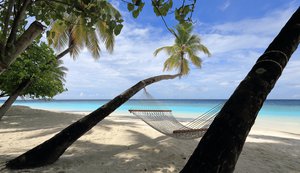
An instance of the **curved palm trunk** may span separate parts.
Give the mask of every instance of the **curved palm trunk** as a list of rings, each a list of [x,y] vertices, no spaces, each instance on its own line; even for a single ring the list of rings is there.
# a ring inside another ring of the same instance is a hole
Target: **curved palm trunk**
[[[110,101],[93,112],[74,123],[69,126],[63,130],[53,137],[43,143],[21,155],[14,159],[7,162],[6,167],[12,169],[21,169],[38,167],[50,164],[54,162],[63,154],[65,150],[79,138],[83,135],[98,123],[123,104],[139,91],[146,86],[151,84],[162,80],[173,79],[180,75],[160,75],[143,80],[139,82],[127,90]]]
[[[300,41],[300,8],[299,7],[278,35],[269,46],[264,53],[258,60],[246,77],[240,84],[221,110],[200,142],[194,152],[181,172],[184,173],[196,173],[200,172],[205,173],[224,173],[233,172],[237,161],[242,149],[247,136],[255,120],[257,115],[270,91],[271,91],[282,72],[292,54],[296,49]]]
[[[12,105],[20,94],[21,94],[23,90],[27,88],[30,84],[30,80],[27,80],[25,81],[19,85],[19,86],[11,96],[9,96],[9,97],[0,108],[0,121],[2,118]]]

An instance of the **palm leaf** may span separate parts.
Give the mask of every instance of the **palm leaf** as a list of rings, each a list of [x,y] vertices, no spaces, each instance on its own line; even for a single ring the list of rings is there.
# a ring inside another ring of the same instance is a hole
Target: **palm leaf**
[[[174,45],[170,46],[166,46],[159,48],[154,51],[154,56],[157,56],[158,52],[165,51],[171,56],[165,61],[163,70],[170,70],[177,69],[181,75],[186,75],[188,74],[190,70],[189,65],[189,61],[188,60],[197,67],[201,67],[202,62],[201,58],[197,55],[198,52],[202,52],[207,55],[210,56],[210,52],[209,51],[205,46],[201,44],[201,40],[200,37],[194,34],[191,34],[193,28],[192,25],[188,24],[189,25],[177,25],[176,28],[176,37]]]
[[[168,71],[179,68],[180,64],[179,61],[180,63],[180,56],[173,55],[171,56],[165,61],[164,65],[164,69],[162,70],[167,71]]]
[[[168,54],[170,55],[174,53],[175,47],[173,46],[163,46],[165,47],[161,47],[155,50],[153,54],[155,55],[153,56],[157,56],[158,53],[162,51],[164,51]]]
[[[95,32],[89,32],[88,35],[89,35],[87,40],[86,45],[88,49],[92,54],[92,56],[95,58],[93,59],[98,59],[100,56],[100,50],[101,52],[97,36]]]
[[[181,60],[181,64],[180,69],[179,71],[181,75],[187,75],[188,74],[190,70],[188,60],[184,58]]]

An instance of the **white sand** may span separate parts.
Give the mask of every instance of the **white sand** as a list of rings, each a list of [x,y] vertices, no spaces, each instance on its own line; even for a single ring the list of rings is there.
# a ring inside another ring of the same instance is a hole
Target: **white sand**
[[[126,172],[130,173],[141,172],[179,172],[197,145],[200,140],[180,140],[167,137],[154,130],[145,124],[140,120],[133,117],[110,116],[100,123],[70,147],[60,159],[55,164],[41,168],[26,170],[26,172],[57,172],[61,173],[65,172],[92,173],[122,173]],[[276,120],[264,119],[258,119],[248,137],[242,153],[237,164],[235,172],[246,173],[293,173],[300,172],[300,121],[274,119]],[[77,114],[53,112],[31,109],[27,107],[14,107],[0,123],[0,162],[4,162],[17,156],[46,140],[65,127],[83,116],[83,114]],[[2,172],[22,172],[5,170]]]

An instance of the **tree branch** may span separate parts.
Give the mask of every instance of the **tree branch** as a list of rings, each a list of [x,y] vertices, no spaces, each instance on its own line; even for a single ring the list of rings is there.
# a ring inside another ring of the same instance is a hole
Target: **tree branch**
[[[12,0],[8,1],[8,6],[6,15],[4,21],[3,33],[1,34],[3,34],[3,38],[2,43],[4,43],[5,44],[7,40],[8,28],[9,24],[9,20],[12,14],[13,6],[15,2],[15,0]],[[4,53],[4,45],[2,48],[2,53]]]
[[[74,6],[71,4],[67,3],[63,1],[55,0],[51,0],[51,2],[59,3],[65,5],[70,6]],[[46,1],[47,1],[48,0],[46,0]]]
[[[10,46],[6,53],[5,59],[2,60],[5,65],[8,65],[12,63],[17,57],[19,55],[31,44],[36,37],[44,31],[44,26],[40,23],[36,21],[34,21],[29,27],[19,38],[11,47]]]
[[[155,8],[158,12],[159,13],[162,20],[164,24],[168,31],[172,34],[177,38],[178,38],[177,34],[171,29],[169,28],[162,14],[157,6],[157,3],[152,0],[152,3],[156,5],[154,5]]]
[[[62,58],[64,56],[70,52],[70,50],[75,46],[70,45],[72,46],[69,47],[65,50],[57,55],[56,58],[58,60]]]
[[[196,5],[197,0],[193,0],[195,1],[191,4],[189,5],[192,6],[190,14],[190,17],[187,19],[190,20],[192,22],[193,22],[192,19],[193,14],[195,7],[195,3]]]
[[[21,8],[18,12],[16,16],[12,26],[10,35],[9,35],[6,45],[7,49],[8,48],[12,45],[13,45],[16,38],[16,34],[18,30],[19,25],[21,21],[25,16],[25,13],[27,8],[31,1],[32,0],[25,0],[22,7]]]
[[[8,95],[7,93],[3,92],[0,93],[0,98],[5,97],[9,96]]]

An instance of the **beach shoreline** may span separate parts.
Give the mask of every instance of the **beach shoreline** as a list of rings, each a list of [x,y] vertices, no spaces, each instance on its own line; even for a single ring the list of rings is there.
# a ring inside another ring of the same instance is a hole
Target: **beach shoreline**
[[[51,165],[35,169],[25,170],[31,172],[99,172],[99,170],[106,172],[179,172],[184,165],[198,143],[200,139],[192,140],[179,140],[165,136],[146,125],[144,122],[133,116],[120,116],[113,114],[102,121],[72,145],[57,162]],[[290,121],[285,121],[258,117],[247,139],[243,150],[236,166],[235,172],[263,173],[264,172],[290,172],[295,173],[300,170],[300,122]],[[89,112],[67,112],[40,110],[22,106],[14,106],[3,119],[0,123],[0,162],[4,162],[17,156],[48,139],[55,134],[70,124],[76,121]]]

